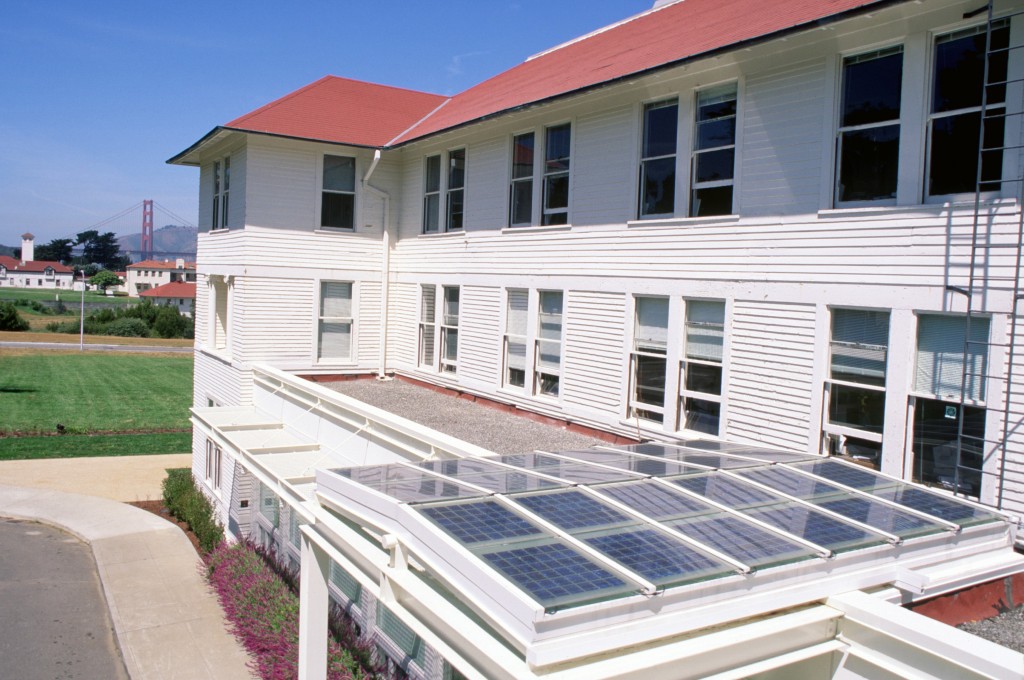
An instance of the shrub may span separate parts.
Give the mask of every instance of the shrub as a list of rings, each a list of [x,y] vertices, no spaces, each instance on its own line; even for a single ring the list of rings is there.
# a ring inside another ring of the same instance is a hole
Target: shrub
[[[175,307],[165,306],[160,308],[153,323],[152,327],[153,333],[162,338],[183,338],[188,325],[188,320],[178,312]]]
[[[169,512],[180,520],[186,522],[197,538],[204,553],[209,553],[224,541],[223,529],[214,516],[213,508],[209,500],[196,486],[189,469],[168,470],[168,475],[162,486],[164,502]]]
[[[150,333],[147,325],[143,320],[135,318],[121,318],[113,321],[106,325],[105,334],[114,336],[125,337],[149,337]]]
[[[29,330],[29,324],[21,317],[13,304],[9,302],[0,303],[0,331],[25,331]]]

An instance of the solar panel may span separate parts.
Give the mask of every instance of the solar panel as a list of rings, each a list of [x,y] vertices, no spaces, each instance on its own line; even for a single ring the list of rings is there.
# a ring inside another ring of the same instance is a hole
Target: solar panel
[[[509,493],[563,487],[568,484],[546,479],[522,470],[511,469],[494,463],[485,459],[456,459],[458,460],[429,461],[418,463],[417,466],[451,477],[456,480],[481,487],[495,493]]]
[[[721,512],[714,516],[669,524],[674,528],[689,537],[708,545],[734,558],[754,567],[763,568],[815,557],[817,554],[809,548],[771,532],[757,525]]]
[[[500,459],[503,463],[550,475],[576,483],[597,483],[619,480],[629,476],[626,472],[603,468],[580,461],[566,460],[539,453],[515,454],[503,456]]]
[[[661,521],[667,519],[706,514],[712,510],[712,506],[678,493],[674,493],[661,485],[648,481],[639,481],[600,487],[599,493],[606,495],[623,504],[656,520]]]
[[[591,601],[636,591],[637,587],[630,584],[561,543],[547,543],[485,553],[480,555],[486,562],[548,609]]]
[[[842,552],[879,545],[885,542],[884,538],[855,526],[847,524],[807,507],[793,503],[781,503],[774,506],[754,510],[748,513],[752,516],[813,543],[837,552]]]
[[[687,477],[675,478],[670,481],[685,489],[732,508],[741,509],[755,505],[777,501],[778,495],[760,489],[754,486],[721,474],[712,472],[704,475]]]
[[[427,506],[419,507],[420,512],[461,542],[468,544],[537,535],[542,535],[542,531],[495,501],[486,500],[476,502]]]
[[[680,541],[651,529],[640,529],[632,531],[621,531],[580,537],[587,544],[659,586],[689,582],[722,576],[735,572],[732,568],[697,551]]]
[[[479,491],[452,481],[439,478],[416,469],[398,465],[380,465],[355,468],[336,469],[330,471],[404,502],[420,502],[444,499],[479,497],[486,494]]]
[[[704,453],[668,445],[647,444],[630,445],[618,448],[631,451],[644,456],[655,457],[706,468],[721,469],[740,469],[760,465],[761,463],[714,453]],[[702,470],[698,468],[688,468],[684,472],[698,473]]]
[[[794,466],[826,479],[853,488],[866,491],[888,488],[901,483],[877,474],[862,467],[833,460],[821,460]]]
[[[931,492],[906,485],[901,485],[897,487],[879,491],[876,495],[893,501],[899,504],[960,525],[965,526],[1002,521],[1000,517],[995,514],[937,493]]]
[[[655,460],[649,457],[638,456],[619,451],[595,449],[561,452],[560,454],[586,461],[610,466],[646,475],[655,476],[674,475],[689,472],[699,472],[699,469],[688,467],[678,462],[669,460]]]
[[[610,525],[636,521],[611,507],[579,491],[569,491],[530,495],[516,496],[514,500],[533,512],[561,528],[572,530],[589,527]]]

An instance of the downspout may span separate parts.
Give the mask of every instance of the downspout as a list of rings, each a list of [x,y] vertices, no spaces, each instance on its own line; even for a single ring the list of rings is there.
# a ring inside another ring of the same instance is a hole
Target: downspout
[[[380,338],[378,356],[378,379],[387,379],[386,367],[387,363],[387,341],[389,302],[390,259],[390,197],[388,193],[370,184],[369,181],[375,170],[381,158],[381,149],[375,149],[373,159],[362,181],[363,186],[377,195],[381,200],[383,205],[381,277]]]

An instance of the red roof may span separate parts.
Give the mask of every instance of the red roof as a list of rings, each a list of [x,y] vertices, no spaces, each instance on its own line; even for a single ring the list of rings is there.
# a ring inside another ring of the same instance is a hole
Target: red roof
[[[169,298],[181,298],[196,299],[196,283],[173,282],[139,292],[141,297]]]
[[[7,256],[0,256],[0,264],[7,268],[8,271],[14,272],[37,273],[43,273],[47,267],[52,267],[55,273],[60,274],[74,273],[72,269],[56,261],[28,261],[23,263],[16,258]]]
[[[136,263],[130,264],[127,269],[167,269],[174,270],[179,268],[175,261],[167,261],[146,260]],[[185,262],[183,269],[195,269],[195,262]]]
[[[327,76],[311,84],[230,122],[225,127],[233,129],[380,148],[418,122],[447,100],[442,96],[332,76]]]

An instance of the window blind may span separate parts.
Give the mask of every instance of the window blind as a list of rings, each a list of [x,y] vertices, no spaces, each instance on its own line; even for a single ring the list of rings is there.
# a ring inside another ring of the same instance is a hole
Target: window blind
[[[720,301],[688,301],[686,312],[686,357],[693,359],[699,359],[718,362],[722,362],[724,334],[724,303]]]
[[[915,390],[942,399],[959,399],[965,355],[966,317],[959,316],[922,315],[918,319],[918,345],[916,361]],[[965,398],[981,401],[985,398],[983,375],[986,369],[987,357],[987,344],[968,344],[966,355],[968,373],[965,388]],[[973,317],[970,326],[971,341],[987,342],[989,334],[989,319]]]
[[[889,312],[864,310],[834,309],[832,313],[831,378],[856,382],[884,383],[886,372],[887,350],[889,330]]]
[[[328,318],[352,318],[352,282],[322,282],[321,287],[321,316]]]
[[[636,301],[636,318],[635,341],[637,349],[650,349],[663,351],[667,348],[668,304],[668,298],[638,297]]]

